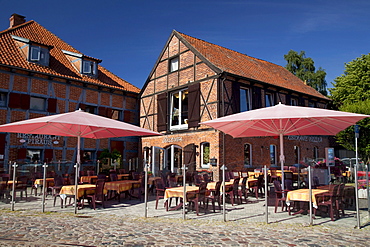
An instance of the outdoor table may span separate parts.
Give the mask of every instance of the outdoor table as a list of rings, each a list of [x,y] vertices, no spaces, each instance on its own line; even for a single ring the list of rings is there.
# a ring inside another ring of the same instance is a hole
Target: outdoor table
[[[54,184],[54,178],[46,178],[46,187],[53,186]],[[39,188],[38,187],[43,185],[43,179],[36,179],[34,182],[34,183],[35,188]]]
[[[215,187],[217,182],[210,182],[208,183],[207,184],[207,189],[210,190],[215,190]],[[225,186],[228,187],[233,185],[233,180],[229,181],[225,181]],[[222,191],[222,182],[221,184],[221,193]]]
[[[80,202],[83,197],[90,194],[94,194],[95,192],[96,185],[92,184],[79,184],[81,185],[77,185],[77,195],[76,202],[74,202],[82,206],[84,205]],[[64,201],[66,200],[67,196],[74,196],[75,194],[75,185],[66,185],[62,187],[59,194],[61,199]],[[67,207],[67,205],[68,204],[64,203],[65,207]]]
[[[130,174],[117,174],[118,180],[122,180],[129,179]]]
[[[104,189],[108,191],[115,191],[115,195],[116,194],[114,198],[118,196],[118,200],[120,203],[120,194],[124,192],[127,195],[131,197],[135,197],[129,193],[130,191],[131,190],[138,187],[138,185],[139,187],[141,182],[137,180],[118,180],[120,181],[116,181],[106,182],[105,185]]]
[[[168,199],[171,198],[183,198],[184,194],[184,188],[185,187],[182,186],[178,187],[166,188],[164,198],[166,206],[166,210],[168,211]],[[186,193],[191,192],[198,192],[199,188],[198,186],[186,186]],[[174,208],[170,210],[176,210],[182,207],[184,199]]]
[[[296,201],[309,202],[309,189],[299,189],[297,190],[289,191],[287,194],[286,203],[289,207],[291,201]],[[316,199],[316,195],[329,192],[329,190],[323,189],[312,189],[312,199],[311,197],[313,207],[316,208],[318,208]],[[293,215],[303,212],[303,210],[301,210],[294,214]]]

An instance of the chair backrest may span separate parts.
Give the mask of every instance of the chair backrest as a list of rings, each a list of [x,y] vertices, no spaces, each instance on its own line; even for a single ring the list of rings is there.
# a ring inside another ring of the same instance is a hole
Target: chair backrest
[[[230,181],[230,177],[231,179],[230,174],[230,173],[225,171],[225,181],[228,181],[226,182]]]
[[[286,179],[285,181],[284,179],[285,187],[287,190],[294,190],[293,185],[293,181],[290,179]]]
[[[241,175],[244,179],[244,177],[249,177],[248,171],[243,171],[242,173],[241,171]]]
[[[207,182],[201,182],[201,184],[199,186],[198,199],[200,200],[205,199],[206,194],[207,190]]]
[[[245,192],[246,190],[246,186],[248,178],[249,177],[243,177],[242,182],[241,188],[242,192]]]
[[[203,178],[204,182],[208,182],[206,183],[210,182],[210,179],[208,173],[204,173],[206,174],[203,174]]]
[[[314,176],[313,179],[313,185],[315,188],[320,185],[319,178],[316,176]]]
[[[160,179],[158,179],[154,180],[155,187],[157,191],[160,190],[165,190],[166,187],[164,182],[162,178]]]
[[[234,192],[238,191],[239,187],[240,178],[235,178],[233,182],[233,190]]]
[[[264,183],[264,177],[265,176],[261,175],[258,177],[257,184],[258,188],[259,188],[263,187]]]
[[[286,180],[287,179],[293,180],[293,172],[284,172],[284,176]]]
[[[341,183],[338,188],[337,195],[337,196],[339,199],[343,198],[344,194],[344,192],[345,184],[343,183]]]
[[[103,196],[104,198],[104,193],[105,179],[98,179],[96,182],[95,195],[97,200],[102,200]]]
[[[194,177],[194,184],[198,186],[202,183],[202,176],[198,174],[195,174]]]
[[[56,175],[58,176],[54,177],[54,186],[62,186],[64,185],[64,181],[63,177],[59,176],[61,175]]]
[[[221,193],[220,189],[221,187],[222,181],[219,181],[217,182],[216,183],[214,192],[214,196],[219,196]]]
[[[169,187],[176,187],[178,186],[177,182],[176,173],[170,173],[169,175],[168,173],[167,180],[168,178],[168,183]]]
[[[110,180],[113,181],[118,181],[118,177],[116,173],[110,173]]]
[[[232,171],[233,178],[235,179],[236,178],[240,178],[240,175],[238,171]]]
[[[274,180],[273,183],[275,191],[276,192],[281,192],[282,190],[281,184],[280,181],[276,180]]]

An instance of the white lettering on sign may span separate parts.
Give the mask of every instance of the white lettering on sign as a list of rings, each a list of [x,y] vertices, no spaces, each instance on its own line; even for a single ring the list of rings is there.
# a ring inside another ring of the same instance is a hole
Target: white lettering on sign
[[[182,137],[165,137],[162,142],[165,143],[179,142],[182,141]]]
[[[20,138],[26,140],[27,144],[35,144],[48,145],[52,145],[53,142],[57,140],[61,140],[59,136],[48,135],[40,134],[32,134],[18,133],[16,138]]]
[[[322,142],[322,137],[320,136],[299,136],[293,135],[295,136],[288,136],[288,140],[304,141],[311,142]]]

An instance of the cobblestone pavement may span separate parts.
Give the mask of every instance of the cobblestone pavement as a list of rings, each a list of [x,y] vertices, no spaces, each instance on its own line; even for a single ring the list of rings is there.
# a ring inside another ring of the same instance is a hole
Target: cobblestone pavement
[[[276,224],[254,223],[242,221],[227,222],[211,220],[187,220],[168,218],[149,218],[128,216],[108,215],[109,214],[91,216],[87,215],[75,215],[69,212],[43,213],[27,210],[18,211],[0,210],[0,246],[370,246],[370,228],[356,229],[341,226],[333,227],[324,225],[311,227],[299,226],[295,224]]]
[[[269,201],[268,224],[266,224],[265,203],[264,199],[257,200],[251,197],[247,203],[232,205],[227,203],[226,213],[227,221],[224,222],[222,211],[217,209],[215,214],[209,209],[206,215],[202,210],[199,217],[192,211],[188,212],[183,220],[182,210],[166,212],[161,199],[157,210],[155,210],[155,195],[150,195],[147,207],[147,217],[145,217],[145,204],[138,200],[125,198],[119,203],[113,200],[107,202],[106,208],[98,207],[95,211],[88,206],[81,209],[76,216],[73,207],[61,208],[59,202],[54,208],[51,196],[46,197],[45,212],[42,213],[41,196],[28,195],[27,200],[17,200],[15,204],[15,211],[10,211],[11,207],[9,203],[0,202],[0,246],[370,246],[370,235],[369,214],[365,208],[361,208],[361,223],[364,227],[356,229],[356,219],[354,210],[346,210],[346,216],[332,222],[328,216],[318,216],[313,222],[313,226],[309,226],[309,217],[305,215],[290,216],[279,208],[278,212],[274,213],[274,200]]]

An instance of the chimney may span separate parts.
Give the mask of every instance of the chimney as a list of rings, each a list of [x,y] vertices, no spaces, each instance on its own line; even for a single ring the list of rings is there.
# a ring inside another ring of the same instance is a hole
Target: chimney
[[[16,26],[17,26],[26,22],[25,18],[26,17],[18,14],[13,13],[15,14],[12,14],[9,20],[10,20],[10,27],[8,28],[12,28]]]

